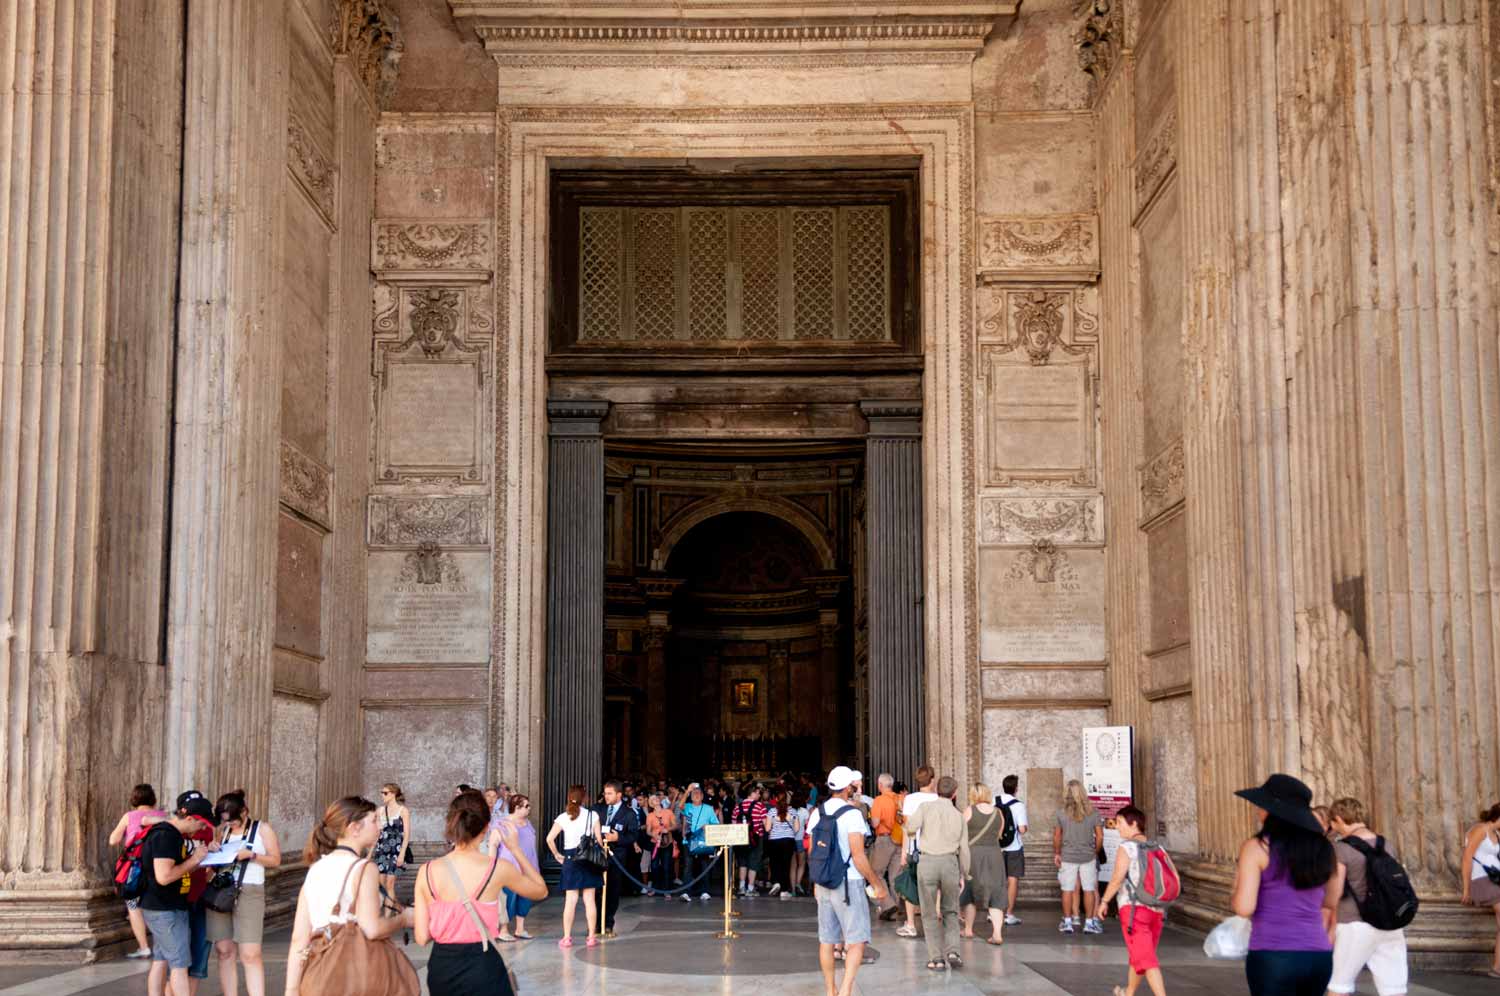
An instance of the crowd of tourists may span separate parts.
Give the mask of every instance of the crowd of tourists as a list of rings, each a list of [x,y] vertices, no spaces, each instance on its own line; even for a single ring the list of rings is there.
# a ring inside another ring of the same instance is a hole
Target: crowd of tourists
[[[967,788],[923,765],[909,788],[887,772],[877,776],[870,796],[861,772],[839,765],[824,778],[790,774],[774,780],[607,781],[597,797],[578,784],[542,834],[533,823],[531,800],[503,783],[484,790],[460,784],[444,818],[446,852],[416,869],[413,904],[396,900],[396,877],[413,862],[411,817],[399,784],[382,785],[379,803],[350,796],[330,804],[301,853],[307,872],[297,903],[285,991],[290,996],[376,991],[417,996],[416,973],[393,936],[431,945],[427,984],[433,996],[514,991],[500,946],[531,939],[524,918],[549,893],[538,869],[539,844],[561,865],[562,931],[559,947],[570,949],[581,904],[588,948],[612,934],[621,895],[710,902],[726,880],[707,827],[744,823],[746,843],[733,848],[730,885],[740,899],[816,897],[821,965],[829,994],[851,994],[860,965],[873,960],[872,923],[900,921],[893,935],[925,941],[929,971],[963,969],[962,939],[973,939],[981,910],[989,923],[982,941],[1002,946],[1005,926],[1019,923],[1016,902],[1031,821],[1012,774],[997,795],[984,783]],[[1278,774],[1239,794],[1256,808],[1260,829],[1240,848],[1230,905],[1248,927],[1241,954],[1253,996],[1354,993],[1357,976],[1368,968],[1380,996],[1402,996],[1407,990],[1406,925],[1417,903],[1389,841],[1372,831],[1364,803],[1348,797],[1314,808],[1310,789],[1292,776]],[[153,786],[138,785],[109,840],[122,851],[115,875],[138,947],[128,957],[150,959],[150,996],[192,996],[215,954],[224,993],[265,993],[262,951],[266,870],[282,864],[281,845],[270,823],[253,815],[242,789],[225,793],[214,803],[195,789],[180,794],[172,811],[159,808]],[[1060,933],[1102,934],[1107,917],[1117,916],[1128,956],[1127,977],[1115,996],[1133,996],[1143,982],[1155,996],[1167,991],[1156,949],[1178,881],[1166,850],[1150,837],[1145,813],[1130,805],[1105,818],[1073,780],[1051,822],[1052,855],[1061,894]],[[1464,839],[1462,901],[1492,909],[1498,929],[1491,975],[1500,979],[1500,807],[1482,812]]]

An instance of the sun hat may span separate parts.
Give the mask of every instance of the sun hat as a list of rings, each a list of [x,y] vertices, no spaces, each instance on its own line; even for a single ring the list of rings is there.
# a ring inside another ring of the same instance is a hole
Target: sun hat
[[[1235,795],[1245,799],[1255,806],[1289,823],[1322,836],[1324,830],[1311,809],[1312,791],[1306,784],[1293,776],[1282,773],[1273,773],[1261,786],[1237,791]]]
[[[860,772],[840,764],[830,771],[827,781],[828,788],[835,792],[841,791],[850,785],[861,780],[862,776]]]

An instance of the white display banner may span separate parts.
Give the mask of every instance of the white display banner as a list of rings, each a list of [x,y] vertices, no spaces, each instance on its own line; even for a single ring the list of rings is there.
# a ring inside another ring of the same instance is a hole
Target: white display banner
[[[1129,726],[1089,727],[1083,729],[1083,781],[1086,793],[1102,815],[1108,818],[1133,801],[1133,728]]]

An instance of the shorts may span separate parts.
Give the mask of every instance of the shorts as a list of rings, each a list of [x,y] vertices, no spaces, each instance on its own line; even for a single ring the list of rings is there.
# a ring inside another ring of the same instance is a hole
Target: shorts
[[[739,845],[734,848],[735,859],[740,867],[754,873],[759,873],[763,863],[764,853],[764,844],[762,839],[756,839],[749,845]]]
[[[187,969],[192,965],[193,955],[188,912],[184,910],[157,910],[143,909],[142,913],[150,936],[153,961],[164,961],[170,969]]]
[[[266,900],[264,885],[243,885],[234,912],[227,914],[208,910],[207,915],[207,938],[209,942],[232,941],[238,944],[261,944],[263,939]]]
[[[1333,953],[1333,972],[1326,989],[1331,993],[1355,994],[1357,979],[1362,969],[1369,968],[1379,996],[1406,993],[1408,988],[1407,946],[1403,930],[1380,931],[1366,922],[1337,923]]]
[[[1129,965],[1132,971],[1138,975],[1159,967],[1157,952],[1164,921],[1163,915],[1160,911],[1141,906],[1124,905],[1120,909],[1119,920],[1127,951]]]
[[[1025,876],[1025,852],[1021,849],[1003,851],[1006,877],[1019,879]]]
[[[820,944],[866,944],[871,938],[870,908],[864,892],[865,884],[862,879],[849,879],[845,887],[830,889],[818,884],[814,888],[818,910],[818,932]],[[847,902],[845,898],[846,888],[848,893]]]
[[[1077,863],[1063,862],[1058,870],[1058,879],[1060,887],[1065,893],[1080,887],[1085,891],[1096,891],[1098,884],[1098,866],[1094,860]]]
[[[139,898],[125,900],[125,905],[128,912],[138,911],[140,908],[140,902]]]

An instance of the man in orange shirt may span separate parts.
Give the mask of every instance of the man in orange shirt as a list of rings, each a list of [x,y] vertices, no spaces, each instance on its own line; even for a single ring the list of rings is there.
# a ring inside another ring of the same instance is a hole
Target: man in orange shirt
[[[901,845],[903,840],[900,811],[900,799],[893,790],[894,780],[890,773],[881,773],[877,779],[878,795],[871,805],[870,814],[875,840],[870,853],[871,867],[886,886],[887,897],[880,902],[879,919],[888,921],[900,915],[900,902],[894,888],[894,880],[901,866]]]

